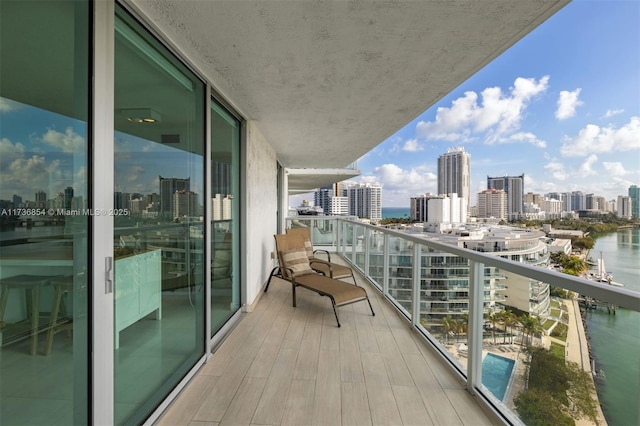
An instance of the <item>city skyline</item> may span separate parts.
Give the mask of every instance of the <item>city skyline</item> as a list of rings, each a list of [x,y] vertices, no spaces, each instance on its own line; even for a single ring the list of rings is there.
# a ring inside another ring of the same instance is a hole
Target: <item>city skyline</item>
[[[471,156],[471,205],[475,205],[478,193],[486,189],[486,176],[512,176],[525,175],[524,192],[542,193],[580,191],[604,196],[608,201],[627,194],[629,186],[640,183],[640,28],[640,3],[628,1],[597,2],[575,1],[568,5],[433,106],[358,160],[357,164],[362,174],[353,181],[361,183],[380,183],[383,188],[382,207],[409,207],[410,198],[426,193],[437,193],[437,158],[451,148],[463,147]],[[298,202],[292,197],[292,206]]]

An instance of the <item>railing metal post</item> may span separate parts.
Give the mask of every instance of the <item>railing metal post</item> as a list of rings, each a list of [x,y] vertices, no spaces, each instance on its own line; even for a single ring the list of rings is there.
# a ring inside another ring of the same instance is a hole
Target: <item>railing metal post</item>
[[[370,250],[370,237],[371,229],[369,228],[365,228],[364,239],[364,275],[369,278],[370,278],[369,272],[370,260],[369,262]]]
[[[351,262],[355,265],[357,266],[356,257],[356,248],[358,239],[357,237],[358,235],[357,226],[354,222],[352,225],[352,237],[351,258]]]
[[[469,307],[468,330],[468,346],[467,387],[470,393],[475,394],[475,389],[481,385],[482,381],[482,355],[483,333],[483,313],[484,291],[484,264],[473,261],[469,261],[470,274],[469,277]]]
[[[389,252],[390,254],[389,247],[389,242],[390,238],[389,234],[385,233],[384,236],[383,259],[383,275],[382,290],[384,295],[387,296],[389,295],[389,269],[390,265]]]
[[[421,272],[421,245],[414,242],[413,253],[413,273],[412,271],[413,279],[412,304],[412,315],[411,313],[413,327],[420,325],[420,294]]]

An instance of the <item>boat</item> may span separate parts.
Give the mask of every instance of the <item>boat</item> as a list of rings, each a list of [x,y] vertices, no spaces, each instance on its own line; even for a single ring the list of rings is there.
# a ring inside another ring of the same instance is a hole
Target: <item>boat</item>
[[[600,252],[600,257],[597,261],[597,273],[592,275],[597,281],[607,283],[611,285],[619,287],[623,287],[623,284],[613,281],[613,273],[606,271],[604,260],[602,256],[602,252]]]

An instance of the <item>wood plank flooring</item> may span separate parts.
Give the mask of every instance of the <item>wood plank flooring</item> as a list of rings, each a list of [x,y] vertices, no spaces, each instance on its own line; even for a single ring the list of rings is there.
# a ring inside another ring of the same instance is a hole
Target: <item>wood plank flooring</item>
[[[486,425],[500,424],[486,414],[458,380],[409,326],[380,295],[358,277],[359,282],[367,289],[376,315],[372,316],[366,301],[337,309],[342,326],[338,329],[329,299],[301,288],[297,290],[297,308],[291,307],[291,288],[289,283],[275,279],[252,313],[247,313],[208,362],[157,422],[158,426],[251,425]]]

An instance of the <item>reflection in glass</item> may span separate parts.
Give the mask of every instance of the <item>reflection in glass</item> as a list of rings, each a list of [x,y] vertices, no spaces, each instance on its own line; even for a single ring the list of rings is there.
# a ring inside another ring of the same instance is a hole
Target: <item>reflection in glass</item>
[[[88,4],[78,1],[4,2],[0,3],[0,374],[0,424],[44,424],[51,425],[88,424],[88,323],[87,319],[88,295],[86,278],[88,217],[87,170],[87,109],[89,104],[88,81],[88,28],[81,24],[89,21]]]
[[[211,268],[211,331],[214,335],[240,307],[239,276],[239,193],[239,151],[240,123],[230,114],[213,100],[211,106],[211,207],[212,211]]]
[[[115,331],[115,419],[118,424],[137,424],[144,420],[204,353],[204,264],[203,259],[204,237],[204,111],[203,107],[204,85],[129,16],[119,9],[116,16],[115,47],[115,144],[114,185]]]

